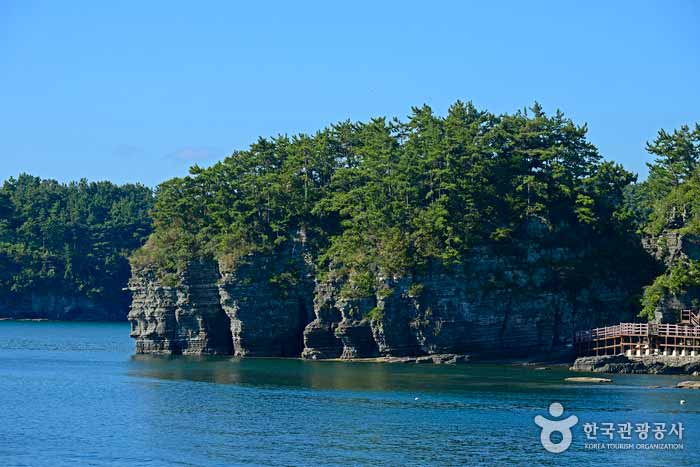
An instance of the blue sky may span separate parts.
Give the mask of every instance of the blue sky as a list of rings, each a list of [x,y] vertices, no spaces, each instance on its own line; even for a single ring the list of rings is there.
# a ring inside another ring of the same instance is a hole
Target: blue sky
[[[252,143],[258,136],[310,132],[342,119],[362,120],[381,115],[404,117],[413,105],[428,104],[442,114],[455,99],[469,100],[494,112],[511,112],[539,101],[549,113],[558,108],[579,123],[588,122],[590,139],[606,158],[619,161],[644,176],[645,141],[653,138],[657,130],[700,120],[700,3],[692,1],[646,2],[361,2],[183,2],[46,2],[3,0],[0,4],[0,180],[24,172],[65,181],[80,178],[141,182],[151,186],[171,177],[186,174],[189,164],[206,165]]]

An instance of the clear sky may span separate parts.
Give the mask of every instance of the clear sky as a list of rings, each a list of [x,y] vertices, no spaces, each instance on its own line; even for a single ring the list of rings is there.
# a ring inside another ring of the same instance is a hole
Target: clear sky
[[[313,131],[341,119],[363,120],[373,116],[405,116],[413,105],[428,104],[442,114],[455,99],[471,100],[478,106],[498,113],[511,112],[539,101],[549,113],[559,108],[579,123],[588,122],[591,139],[605,156],[644,176],[645,144],[660,129],[700,121],[700,1],[628,2],[470,2],[350,1],[344,2],[186,1],[138,1],[130,2],[1,0],[0,5],[0,180],[24,172],[65,181],[79,178],[136,181],[152,186],[170,177],[186,174],[189,164],[205,165],[247,146],[259,136]]]

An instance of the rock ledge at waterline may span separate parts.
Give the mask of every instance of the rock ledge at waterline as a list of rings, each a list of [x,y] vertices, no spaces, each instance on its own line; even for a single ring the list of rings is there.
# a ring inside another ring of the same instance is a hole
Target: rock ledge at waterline
[[[615,355],[613,356],[599,356],[583,357],[576,359],[571,369],[575,371],[587,372],[606,373],[649,374],[700,374],[700,357],[682,356],[633,356]]]

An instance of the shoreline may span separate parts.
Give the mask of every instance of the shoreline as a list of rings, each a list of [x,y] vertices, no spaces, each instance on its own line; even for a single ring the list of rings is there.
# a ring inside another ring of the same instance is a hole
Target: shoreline
[[[571,371],[581,373],[655,375],[677,375],[700,376],[700,356],[628,356],[624,355],[592,356],[574,358],[570,352],[560,352],[553,355],[538,354],[529,357],[495,358],[485,355],[448,353],[398,357],[394,356],[381,356],[345,359],[341,358],[311,359],[299,357],[254,356],[246,357],[236,357],[232,355],[186,355],[150,353],[134,353],[131,358],[166,358],[170,357],[205,358],[274,359],[296,360],[314,362],[355,363],[376,363],[453,366],[475,364],[532,367],[534,371],[550,370],[556,368],[565,368]],[[26,318],[0,317],[0,322],[39,323],[104,323],[109,324],[128,323],[128,321],[84,320],[54,320],[47,318]]]
[[[34,322],[43,321],[51,321],[47,318],[18,318],[0,317],[0,321],[30,321]],[[57,320],[55,321],[59,321],[61,320]]]
[[[700,376],[700,356],[665,356],[661,355],[639,356],[610,355],[608,356],[596,356],[580,357],[576,359],[570,369],[577,372],[617,374],[639,374],[662,375],[681,375]]]
[[[41,322],[64,323],[121,323],[128,324],[128,320],[69,320],[61,319],[39,318],[24,318],[4,317],[0,317],[0,321],[5,322]]]

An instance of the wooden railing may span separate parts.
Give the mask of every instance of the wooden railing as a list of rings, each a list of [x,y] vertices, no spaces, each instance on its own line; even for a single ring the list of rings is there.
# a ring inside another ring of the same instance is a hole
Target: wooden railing
[[[700,326],[700,316],[691,309],[685,309],[681,311],[680,320],[681,324],[687,324],[693,326]]]
[[[615,355],[619,354],[642,355],[681,355],[700,356],[700,312],[688,309],[680,311],[680,324],[630,323],[625,323],[576,332],[574,336],[574,344],[578,355]]]
[[[574,338],[575,343],[587,342],[604,339],[611,339],[625,336],[644,337],[651,335],[662,337],[687,337],[700,338],[700,326],[693,326],[674,324],[623,323],[606,327],[596,328],[589,330],[576,332]]]
[[[694,326],[689,326],[673,324],[659,324],[659,336],[664,337],[664,336],[683,337],[687,337],[700,338],[700,327]]]

